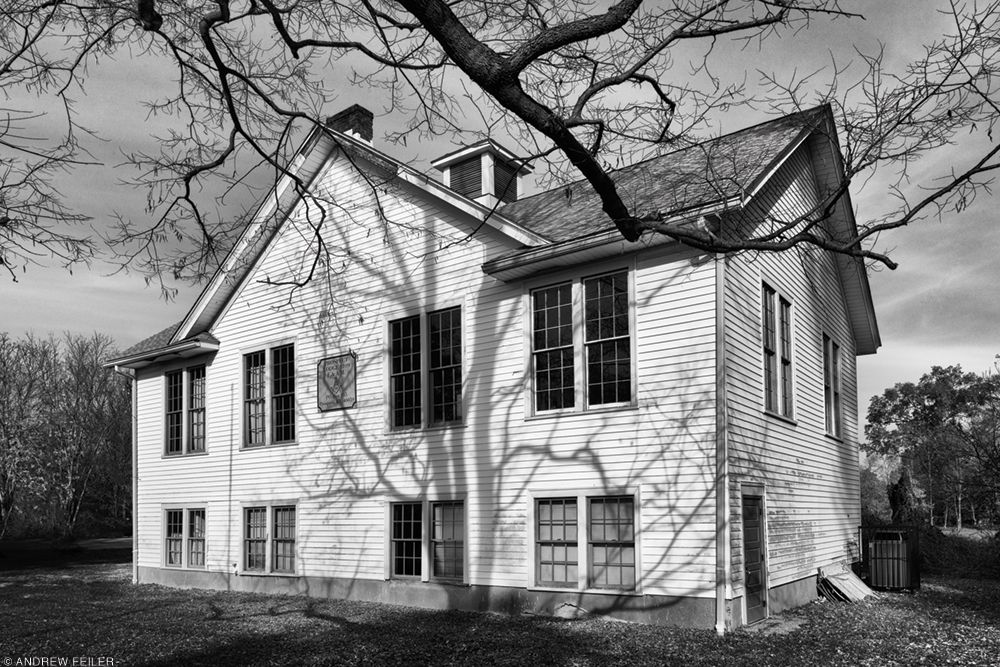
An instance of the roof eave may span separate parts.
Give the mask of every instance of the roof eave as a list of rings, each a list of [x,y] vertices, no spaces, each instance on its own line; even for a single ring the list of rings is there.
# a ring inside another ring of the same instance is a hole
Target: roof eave
[[[189,358],[218,351],[221,345],[218,340],[191,339],[159,348],[127,356],[109,360],[102,365],[107,368],[114,367],[121,367],[135,369],[143,368],[158,363],[180,358]]]
[[[535,248],[530,248],[509,256],[497,258],[483,263],[482,270],[486,274],[507,282],[550,270],[622,255],[654,247],[678,242],[666,234],[647,231],[635,242],[627,242],[614,227],[599,232]],[[687,211],[664,220],[664,224],[681,225],[694,225],[707,224],[705,217],[739,204],[739,198],[734,198],[703,207]]]

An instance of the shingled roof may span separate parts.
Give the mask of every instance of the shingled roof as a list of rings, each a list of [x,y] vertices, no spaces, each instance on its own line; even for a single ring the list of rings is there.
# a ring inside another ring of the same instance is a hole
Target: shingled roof
[[[823,106],[776,119],[610,172],[620,195],[631,210],[640,213],[658,211],[667,216],[725,201],[749,193],[800,136],[823,125],[829,113],[828,107]],[[577,181],[572,184],[529,197],[504,206],[502,215],[556,243],[614,227],[602,209],[600,198],[587,181]]]

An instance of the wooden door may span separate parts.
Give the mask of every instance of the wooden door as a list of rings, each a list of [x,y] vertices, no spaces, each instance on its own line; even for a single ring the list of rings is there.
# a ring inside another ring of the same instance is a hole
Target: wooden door
[[[758,495],[742,495],[742,505],[744,548],[744,583],[746,602],[747,624],[753,623],[767,617],[767,590],[765,558],[763,510],[763,497]]]

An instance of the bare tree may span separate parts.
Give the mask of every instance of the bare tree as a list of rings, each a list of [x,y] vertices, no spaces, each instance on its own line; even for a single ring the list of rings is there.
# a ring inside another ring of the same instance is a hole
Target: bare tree
[[[546,163],[553,178],[583,178],[598,196],[607,219],[629,240],[657,232],[710,252],[779,251],[804,243],[896,267],[873,243],[879,234],[931,215],[960,210],[988,188],[988,174],[999,165],[991,133],[997,118],[998,3],[944,5],[954,27],[903,72],[889,72],[880,53],[860,55],[865,71],[852,82],[835,63],[824,81],[764,73],[765,95],[752,94],[743,83],[723,84],[713,72],[734,63],[715,59],[715,46],[732,39],[755,45],[777,37],[807,39],[833,20],[863,20],[844,0],[699,0],[591,2],[389,0],[213,0],[110,0],[96,4],[4,1],[0,13],[0,38],[7,54],[0,63],[0,84],[65,96],[85,84],[87,67],[108,56],[130,54],[149,59],[158,74],[169,72],[175,86],[149,103],[150,114],[173,121],[158,151],[127,156],[140,174],[133,181],[148,188],[151,223],[124,219],[105,239],[118,249],[120,261],[153,274],[200,279],[215,268],[243,224],[233,213],[214,208],[211,196],[230,197],[264,169],[270,178],[286,176],[308,197],[289,162],[304,131],[322,125],[324,104],[354,86],[384,89],[388,110],[405,113],[409,123],[390,138],[404,143],[411,136],[460,135],[470,121],[479,133],[506,133],[527,158]],[[806,214],[726,235],[708,227],[673,223],[670,210],[636,206],[615,180],[618,166],[685,147],[704,137],[708,118],[734,106],[766,107],[786,112],[822,102],[833,104],[844,140],[846,180]],[[857,231],[836,237],[824,223],[848,192],[877,173],[890,173],[896,206],[858,224]],[[971,130],[987,139],[918,181],[911,166],[921,157],[948,146]],[[73,156],[74,107],[69,103],[65,146]]]

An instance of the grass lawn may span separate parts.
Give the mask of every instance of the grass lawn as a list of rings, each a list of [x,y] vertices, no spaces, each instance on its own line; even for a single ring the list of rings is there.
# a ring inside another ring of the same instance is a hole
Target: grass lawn
[[[366,603],[175,589],[129,583],[130,565],[119,562],[128,552],[93,552],[62,558],[50,555],[0,559],[0,665],[46,665],[40,658],[84,658],[77,665],[235,666],[306,665],[642,665],[717,666],[930,665],[1000,665],[1000,581],[927,577],[917,594],[880,594],[877,600],[854,605],[820,601],[786,614],[785,634],[740,630],[720,639],[711,631],[680,630],[596,619],[572,620],[458,612],[436,612]]]

